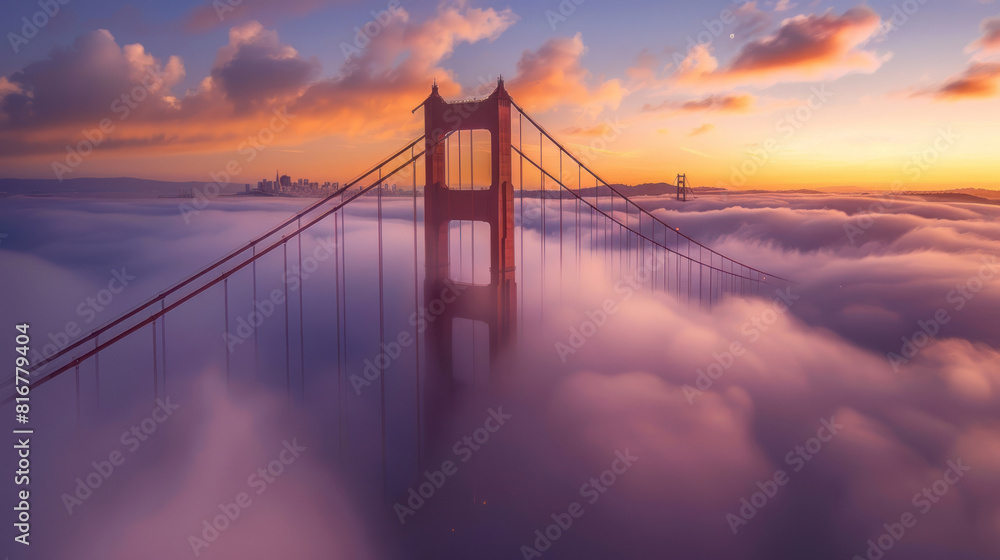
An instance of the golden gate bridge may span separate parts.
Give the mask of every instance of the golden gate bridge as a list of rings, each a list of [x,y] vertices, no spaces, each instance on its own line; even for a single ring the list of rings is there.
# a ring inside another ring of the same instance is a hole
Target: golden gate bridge
[[[282,301],[270,308],[284,319],[281,356],[265,350],[258,328],[237,343],[253,346],[252,372],[281,372],[269,379],[307,400],[307,369],[335,377],[337,422],[342,449],[347,442],[348,394],[359,388],[351,382],[374,361],[360,349],[362,337],[377,337],[379,350],[398,342],[397,329],[414,349],[411,366],[418,448],[426,433],[421,418],[430,415],[435,397],[450,388],[456,379],[456,354],[471,355],[474,373],[484,355],[487,366],[512,349],[537,315],[541,319],[549,292],[560,294],[568,279],[582,282],[585,260],[601,263],[611,278],[638,277],[644,290],[667,294],[695,307],[707,308],[727,297],[761,296],[768,285],[784,286],[787,280],[736,260],[703,245],[637,204],[571,153],[510,97],[501,78],[488,98],[452,102],[443,99],[435,85],[423,104],[425,131],[359,176],[215,261],[33,365],[30,388],[59,383],[73,392],[78,422],[85,410],[97,411],[114,391],[106,386],[109,367],[136,379],[134,366],[122,367],[116,349],[128,340],[130,360],[150,360],[148,388],[154,399],[166,395],[172,369],[188,369],[193,346],[214,354],[227,379],[234,375],[232,334],[238,317],[253,317],[263,294],[280,293]],[[333,281],[318,288],[332,295],[332,309],[321,311],[305,304],[303,236],[328,232]],[[359,303],[356,291],[369,289],[366,275],[353,275],[348,254],[371,252],[377,257],[377,272],[370,275],[377,288],[378,334],[356,330],[357,316],[374,317],[375,310]],[[224,337],[213,341],[183,335],[191,313],[218,312],[218,326]],[[384,479],[387,435],[387,378],[385,359],[363,385],[378,385],[383,474]],[[374,206],[375,239],[360,238],[350,211],[366,204]],[[397,218],[410,215],[412,241],[402,238],[398,227],[389,242],[384,230],[388,210]],[[383,187],[391,179],[396,184],[410,183],[412,198],[383,200]],[[281,256],[281,271],[296,270],[299,276],[283,274],[273,291],[257,284],[275,285],[274,274],[261,270]],[[308,313],[320,314],[318,333],[304,327]],[[687,195],[687,177],[679,174],[678,199]],[[309,361],[305,350],[313,344],[325,354]],[[475,325],[465,343],[455,341],[469,325]],[[533,284],[540,288],[531,300],[522,287]],[[484,135],[488,135],[489,158],[475,155],[485,148]],[[404,249],[413,256],[408,263],[398,256]],[[10,392],[13,379],[2,384]],[[3,402],[15,400],[12,390]],[[528,235],[537,226],[540,235]]]

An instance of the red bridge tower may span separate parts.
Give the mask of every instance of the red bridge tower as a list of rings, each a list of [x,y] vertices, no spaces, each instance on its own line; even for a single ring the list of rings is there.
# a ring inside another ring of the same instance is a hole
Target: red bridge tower
[[[426,172],[424,204],[426,271],[425,294],[427,303],[440,297],[450,276],[449,241],[449,223],[454,220],[486,222],[490,228],[490,281],[488,285],[456,284],[465,288],[455,302],[447,305],[444,313],[431,324],[429,339],[432,355],[443,374],[453,375],[453,319],[462,318],[484,322],[488,327],[491,360],[512,343],[516,334],[516,292],[514,238],[515,226],[511,160],[511,101],[501,78],[492,94],[485,99],[447,103],[440,95],[436,83],[423,105],[425,118]],[[487,130],[491,137],[491,185],[486,190],[453,190],[447,183],[444,136],[460,130]]]

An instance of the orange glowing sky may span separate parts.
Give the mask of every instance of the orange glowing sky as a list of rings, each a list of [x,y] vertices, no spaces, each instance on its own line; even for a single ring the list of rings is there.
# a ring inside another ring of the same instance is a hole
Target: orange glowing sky
[[[899,180],[907,190],[971,187],[998,188],[997,132],[1000,122],[1000,14],[992,1],[870,3],[788,0],[728,3],[581,2],[569,13],[558,1],[498,4],[458,1],[424,7],[411,2],[288,0],[280,11],[264,0],[246,0],[230,12],[217,13],[210,2],[182,2],[170,7],[133,8],[114,0],[67,7],[33,37],[0,55],[0,163],[3,176],[33,178],[115,176],[202,181],[234,160],[239,166],[235,183],[255,183],[276,170],[315,181],[345,181],[422,131],[422,115],[410,111],[426,97],[434,79],[447,99],[487,93],[501,72],[514,99],[573,151],[585,154],[604,179],[629,184],[671,180],[679,172],[687,173],[693,184],[734,188],[805,188],[844,186],[881,189]],[[15,22],[32,11],[24,4],[2,7],[4,21]],[[102,138],[93,152],[78,160],[73,153],[90,139]],[[363,41],[354,28],[378,31]],[[274,118],[276,109],[289,114],[288,123]],[[261,138],[260,150],[250,147],[249,137]]]

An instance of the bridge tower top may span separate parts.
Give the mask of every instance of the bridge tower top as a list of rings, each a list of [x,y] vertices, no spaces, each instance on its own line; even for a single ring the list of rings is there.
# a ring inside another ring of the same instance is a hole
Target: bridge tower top
[[[490,354],[494,356],[513,341],[516,326],[515,227],[512,170],[512,151],[511,100],[500,77],[494,90],[487,98],[449,102],[442,97],[435,81],[424,103],[426,160],[424,202],[426,277],[427,298],[435,298],[451,275],[449,237],[450,223],[456,220],[488,223],[490,239],[490,276],[488,284],[468,285],[461,301],[449,307],[445,317],[436,322],[439,360],[445,371],[450,370],[451,340],[451,318],[461,318],[482,321],[490,327]],[[487,189],[466,188],[449,184],[447,142],[469,143],[467,154],[472,154],[472,135],[462,135],[461,131],[485,130],[490,136],[490,183]]]

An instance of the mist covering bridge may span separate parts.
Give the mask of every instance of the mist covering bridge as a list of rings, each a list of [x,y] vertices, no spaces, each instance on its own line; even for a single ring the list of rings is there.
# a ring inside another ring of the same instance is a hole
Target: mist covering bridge
[[[389,405],[407,400],[419,448],[439,398],[456,383],[489,379],[491,366],[517,349],[517,340],[545,318],[546,304],[559,299],[563,291],[588,281],[597,264],[612,281],[626,279],[639,289],[666,294],[703,309],[728,296],[753,296],[785,281],[699,243],[629,199],[565,148],[509,96],[501,79],[488,98],[451,102],[444,100],[435,85],[422,105],[426,131],[353,180],[193,274],[32,366],[31,387],[73,394],[76,417],[94,415],[117,398],[122,380],[157,399],[165,396],[175,376],[203,370],[207,364],[225,372],[226,380],[254,379],[304,401],[315,397],[313,386],[336,387],[331,405],[342,446],[347,446],[351,392],[377,398],[384,478]],[[203,323],[208,316],[214,336],[191,334],[194,322]],[[12,382],[4,382],[5,402],[13,401]]]

